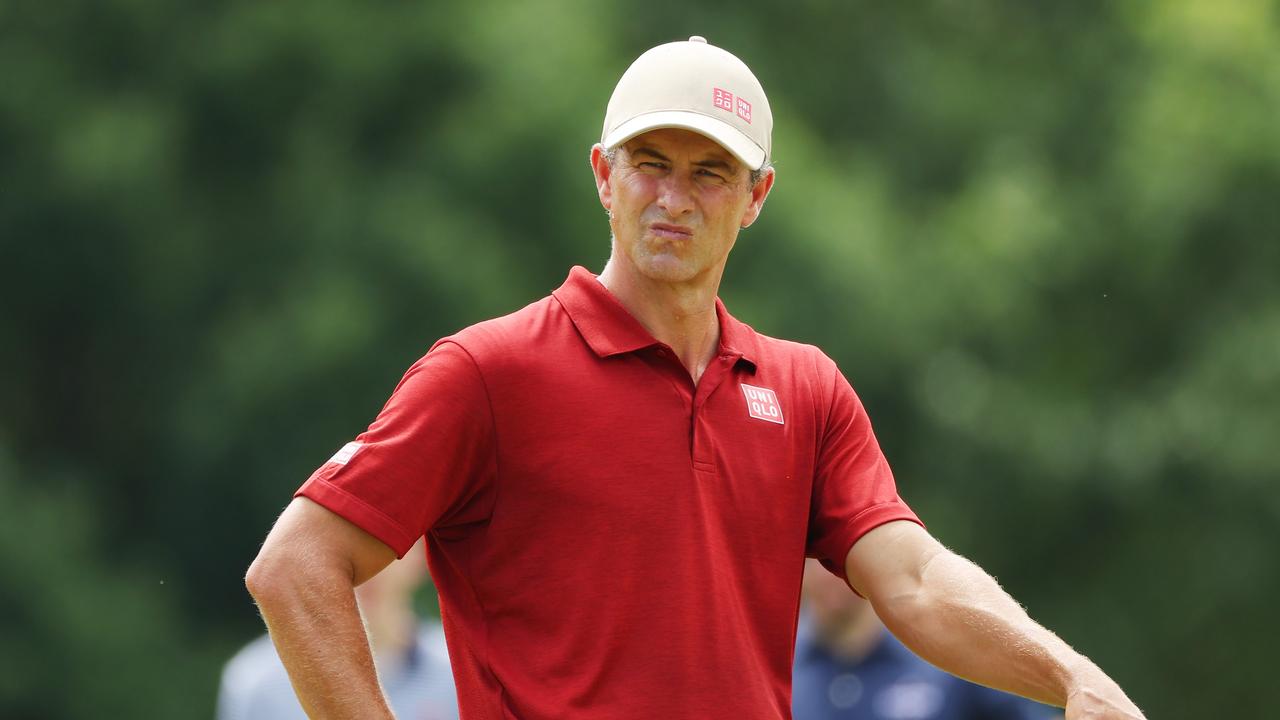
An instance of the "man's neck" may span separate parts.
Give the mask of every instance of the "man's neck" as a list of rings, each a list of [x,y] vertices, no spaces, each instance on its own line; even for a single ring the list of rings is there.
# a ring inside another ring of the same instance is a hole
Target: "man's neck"
[[[627,272],[612,258],[600,275],[600,281],[654,338],[670,347],[683,364],[696,384],[719,348],[720,328],[715,306],[719,277],[684,283],[657,282],[633,272]]]

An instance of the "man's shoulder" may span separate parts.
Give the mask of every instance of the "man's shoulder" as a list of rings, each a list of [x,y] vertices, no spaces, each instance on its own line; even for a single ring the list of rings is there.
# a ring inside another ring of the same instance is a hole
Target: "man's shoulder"
[[[755,336],[763,349],[770,354],[774,355],[811,361],[829,361],[828,357],[822,349],[816,345],[799,341],[775,337],[756,332]]]
[[[536,347],[550,340],[557,332],[564,329],[563,312],[554,297],[548,295],[508,314],[479,322],[440,339],[436,344],[453,343],[463,348],[477,361],[495,356],[502,356]]]
[[[748,354],[755,354],[758,362],[811,371],[829,373],[836,370],[835,362],[817,345],[799,341],[776,337],[759,332],[749,325],[735,319],[741,329],[738,333],[749,338],[748,343],[755,346],[748,350]]]

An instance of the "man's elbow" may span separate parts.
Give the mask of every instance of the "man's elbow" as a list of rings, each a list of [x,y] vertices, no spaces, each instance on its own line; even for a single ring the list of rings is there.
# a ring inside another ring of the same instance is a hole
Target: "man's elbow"
[[[386,546],[331,512],[303,498],[297,498],[287,507],[269,533],[245,575],[245,587],[259,606],[272,605],[288,606],[318,590],[350,591],[364,578],[370,577],[387,564],[386,555],[394,559],[394,553]]]
[[[946,601],[946,597],[950,590],[942,583],[937,582],[939,569],[958,557],[941,545],[937,545],[922,555],[921,561],[908,572],[903,572],[882,592],[872,600],[878,614],[884,622],[896,631],[900,627],[913,627],[920,626],[929,621],[937,610],[938,604]]]
[[[246,589],[256,602],[261,605],[283,592],[283,580],[288,577],[285,558],[267,542],[261,549],[250,565],[244,577]]]
[[[265,538],[256,556],[246,571],[245,580],[246,589],[260,606],[274,598],[289,594],[291,586],[307,573],[306,559],[315,554],[307,550],[315,545],[305,517],[306,505],[299,500],[294,500],[283,512]]]

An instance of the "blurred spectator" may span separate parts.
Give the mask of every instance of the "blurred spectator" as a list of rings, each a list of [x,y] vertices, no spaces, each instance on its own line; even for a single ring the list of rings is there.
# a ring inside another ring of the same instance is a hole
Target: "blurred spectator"
[[[1038,703],[961,680],[926,663],[897,641],[883,626],[869,603],[853,593],[842,580],[828,572],[815,560],[806,561],[802,591],[802,613],[797,638],[793,684],[793,720],[1045,720],[1062,717],[1061,711]]]
[[[392,708],[400,720],[451,720],[458,717],[456,696],[442,629],[438,622],[420,619],[413,610],[413,595],[426,579],[426,567],[421,540],[413,550],[356,589],[357,598],[370,638],[380,681]],[[297,699],[285,669],[279,659],[269,636],[263,635],[239,651],[225,666],[218,695],[217,720],[305,720],[306,716]]]

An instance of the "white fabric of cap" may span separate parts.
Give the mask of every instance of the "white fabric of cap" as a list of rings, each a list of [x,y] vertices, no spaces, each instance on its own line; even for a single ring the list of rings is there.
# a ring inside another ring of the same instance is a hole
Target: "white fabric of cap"
[[[699,133],[719,143],[752,170],[761,169],[768,161],[771,148],[772,113],[762,87],[748,67],[731,53],[709,44],[701,37],[695,36],[689,40],[660,45],[641,55],[622,76],[608,104],[601,140],[602,146],[611,149],[642,133],[659,128],[680,128]]]

